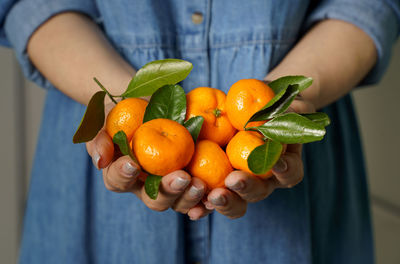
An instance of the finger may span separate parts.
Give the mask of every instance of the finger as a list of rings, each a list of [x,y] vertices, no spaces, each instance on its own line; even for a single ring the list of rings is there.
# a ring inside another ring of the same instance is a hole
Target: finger
[[[225,180],[225,185],[231,190],[240,196],[244,200],[247,202],[256,202],[264,199],[270,195],[274,190],[276,186],[275,181],[268,179],[265,180],[252,175],[250,173],[242,171],[234,171],[229,174]]]
[[[198,203],[198,204],[190,209],[189,210],[187,214],[188,214],[189,218],[193,221],[199,220],[199,219],[204,217],[210,214],[213,210],[209,210],[205,208],[204,204],[200,203]]]
[[[87,151],[92,158],[93,164],[99,169],[106,168],[112,162],[114,153],[114,145],[111,138],[104,129],[101,129],[94,139],[86,143]]]
[[[301,97],[297,97],[291,104],[288,110],[288,112],[307,113],[312,113],[316,111],[316,110],[315,106],[310,102],[311,101],[305,100]]]
[[[159,192],[157,198],[154,200],[149,197],[145,192],[145,187],[141,188],[141,192],[140,196],[143,202],[151,209],[157,211],[164,211],[171,207],[178,198],[178,197],[182,195],[187,187],[191,181],[191,176],[183,170],[178,170],[173,172],[162,177]]]
[[[190,187],[186,189],[184,193],[177,199],[172,207],[175,211],[186,214],[190,209],[198,204],[201,200],[206,190],[206,185],[203,181],[198,178],[193,177],[191,181]]]
[[[141,172],[139,166],[134,162],[132,160],[129,156],[122,156],[116,160],[108,167],[103,170],[103,177],[104,183],[107,189],[116,192],[127,192],[131,190]]]
[[[287,149],[285,154],[281,156],[281,157],[275,165],[272,170],[278,183],[278,187],[286,188],[290,188],[298,184],[302,180],[304,176],[304,172],[303,163],[301,158],[301,154],[302,144],[292,144],[287,146]]]
[[[209,210],[215,209],[215,210],[231,219],[242,217],[245,213],[247,209],[247,202],[239,197],[240,196],[233,192],[232,192],[225,188],[217,188],[212,190],[209,194],[205,203],[205,207]]]

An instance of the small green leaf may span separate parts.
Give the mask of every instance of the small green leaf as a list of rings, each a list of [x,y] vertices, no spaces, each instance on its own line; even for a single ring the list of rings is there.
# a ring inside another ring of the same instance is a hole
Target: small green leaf
[[[184,122],[184,126],[187,128],[190,133],[192,137],[194,142],[196,142],[201,130],[204,119],[202,116],[195,116]]]
[[[287,89],[290,85],[286,87],[285,87],[281,89],[280,89],[279,93],[275,94],[275,96],[261,109],[265,109],[268,108],[274,104],[279,100],[280,100],[282,96],[284,96],[287,90]],[[293,86],[298,87],[297,85],[293,85]]]
[[[164,59],[150,62],[144,66],[138,71],[129,84],[127,90],[121,95],[124,97],[138,97],[149,96],[153,94],[156,90],[166,85],[171,84],[175,84],[185,79],[191,71],[193,66],[190,62],[182,60],[176,59]]]
[[[255,148],[250,154],[247,161],[249,169],[256,175],[261,175],[267,173],[275,164],[278,160],[281,154],[283,147],[281,143],[270,140],[267,140],[266,143]]]
[[[120,130],[113,136],[113,142],[118,145],[118,146],[120,150],[123,155],[127,155],[131,157],[131,159],[137,163],[137,161],[133,153],[126,135],[124,131]]]
[[[254,114],[253,115],[249,120],[246,124],[246,126],[248,122],[268,120],[286,111],[299,92],[298,87],[298,85],[289,85],[287,89],[288,90],[283,89],[284,93],[283,95],[278,94],[278,95],[273,98],[269,103],[260,110]],[[279,97],[278,101],[274,98],[276,98]]]
[[[162,178],[162,176],[155,175],[149,174],[146,179],[145,182],[145,191],[148,196],[152,199],[154,200],[157,198],[159,190],[160,183]]]
[[[276,95],[277,94],[280,93],[282,89],[286,89],[289,85],[296,85],[300,86],[298,88],[300,92],[312,85],[313,80],[311,77],[299,76],[287,76],[276,79],[268,84],[274,91]]]
[[[330,120],[329,116],[325,113],[321,112],[317,112],[315,113],[310,113],[300,114],[303,116],[314,122],[319,124],[324,127],[328,126],[330,124]]]
[[[184,91],[182,87],[178,85],[165,85],[154,93],[150,100],[145,112],[143,122],[149,121],[153,119],[162,118],[170,119],[175,121],[181,124],[184,122],[186,115],[186,96]]]
[[[73,137],[73,143],[80,143],[87,142],[93,139],[104,125],[105,114],[104,111],[104,99],[107,92],[101,91],[97,91],[92,97],[89,102],[84,115],[78,128]]]
[[[323,126],[308,119],[296,113],[287,113],[276,117],[258,127],[252,127],[247,130],[257,130],[263,134],[266,137],[272,140],[288,144],[303,143],[307,143],[322,140],[326,132]]]

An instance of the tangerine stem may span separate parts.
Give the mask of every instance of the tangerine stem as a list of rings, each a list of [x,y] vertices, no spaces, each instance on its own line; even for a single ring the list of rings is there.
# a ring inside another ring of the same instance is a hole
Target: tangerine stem
[[[217,118],[221,116],[221,110],[216,108],[216,109],[213,110],[213,113]]]
[[[117,101],[113,98],[116,97],[116,96],[111,95],[108,91],[100,82],[96,77],[93,78],[94,80],[103,91],[106,92],[107,96],[108,95],[112,102],[115,102],[113,103],[117,104]]]

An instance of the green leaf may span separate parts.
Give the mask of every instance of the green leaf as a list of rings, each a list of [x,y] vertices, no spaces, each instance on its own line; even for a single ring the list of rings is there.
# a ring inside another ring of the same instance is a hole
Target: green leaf
[[[270,140],[267,140],[266,143],[255,148],[250,154],[247,161],[249,169],[255,174],[261,175],[267,173],[275,164],[278,160],[281,154],[283,147],[281,143]]]
[[[131,159],[137,163],[137,159],[135,157],[133,153],[126,135],[124,131],[120,130],[114,135],[113,140],[114,143],[117,144],[120,150],[123,155],[127,155],[131,157]]]
[[[143,122],[149,121],[153,119],[162,118],[170,119],[176,121],[182,125],[184,121],[186,116],[186,96],[184,91],[182,87],[178,85],[165,85],[153,94],[146,109],[144,116]]]
[[[175,59],[164,59],[150,62],[144,66],[138,71],[129,84],[127,90],[121,95],[124,97],[138,97],[149,96],[153,94],[156,90],[166,85],[171,84],[175,84],[185,79],[191,71],[193,67],[191,63],[183,60]]]
[[[203,121],[204,123],[204,118],[201,116],[195,116],[184,122],[184,126],[187,128],[190,133],[192,137],[194,142],[196,142],[202,127]]]
[[[246,126],[248,122],[257,121],[268,120],[286,111],[299,92],[298,87],[298,85],[289,85],[287,89],[288,90],[284,89],[281,91],[284,91],[283,95],[278,94],[278,95],[273,98],[269,103],[260,110],[254,114],[253,115],[246,124]],[[274,98],[276,98],[279,97],[278,101]]]
[[[92,97],[89,102],[84,115],[78,128],[73,137],[73,143],[80,143],[87,142],[93,139],[104,125],[105,114],[104,111],[104,99],[107,92],[101,91],[97,91]]]
[[[308,119],[296,113],[287,113],[276,117],[258,127],[252,127],[247,130],[257,130],[263,134],[266,137],[272,140],[288,144],[303,143],[307,143],[321,140],[324,136],[326,132],[323,126]]]
[[[296,85],[300,86],[298,88],[300,92],[312,85],[313,80],[311,77],[299,76],[287,76],[276,79],[268,84],[274,91],[276,95],[277,94],[280,93],[282,89],[286,89],[289,85]]]
[[[144,187],[145,185],[145,191],[148,196],[152,199],[154,200],[157,198],[159,190],[160,183],[162,178],[162,176],[155,175],[149,174],[146,179],[145,182]]]
[[[325,113],[321,112],[317,112],[315,113],[310,113],[300,114],[303,116],[314,122],[319,124],[324,127],[328,126],[330,124],[330,120],[329,116]]]

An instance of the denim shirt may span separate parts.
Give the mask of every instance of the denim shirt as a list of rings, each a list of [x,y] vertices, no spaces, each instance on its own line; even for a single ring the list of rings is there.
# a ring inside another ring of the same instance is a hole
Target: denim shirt
[[[0,43],[13,47],[26,76],[48,90],[41,129],[32,174],[19,261],[23,263],[299,263],[374,263],[373,248],[366,178],[357,125],[351,99],[349,95],[323,109],[332,118],[332,123],[327,129],[327,136],[323,141],[304,145],[303,157],[305,172],[304,181],[293,188],[276,190],[268,199],[249,205],[246,216],[231,221],[217,212],[195,222],[174,211],[154,212],[131,194],[120,194],[107,191],[102,181],[101,172],[94,168],[83,145],[72,145],[71,138],[86,108],[56,90],[32,65],[26,53],[27,41],[36,28],[52,16],[60,12],[73,11],[84,13],[98,23],[117,51],[136,69],[150,61],[165,58],[182,58],[193,63],[193,71],[183,83],[186,92],[198,86],[211,86],[226,92],[235,81],[245,78],[262,78],[280,62],[304,32],[315,23],[324,19],[340,19],[360,27],[374,40],[379,56],[378,62],[364,80],[364,84],[376,82],[382,75],[388,63],[391,47],[399,32],[400,7],[398,1],[356,0],[295,1],[283,0],[278,1],[202,0],[191,1],[177,0],[134,1],[122,0],[109,1],[101,0],[2,0],[0,4]],[[194,13],[203,15],[196,20],[191,19]]]

